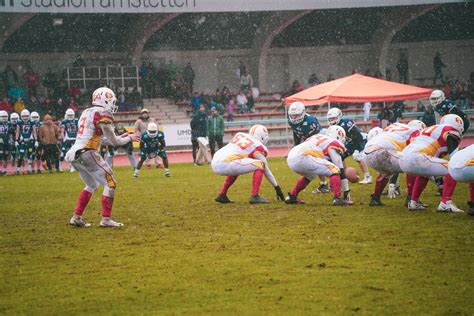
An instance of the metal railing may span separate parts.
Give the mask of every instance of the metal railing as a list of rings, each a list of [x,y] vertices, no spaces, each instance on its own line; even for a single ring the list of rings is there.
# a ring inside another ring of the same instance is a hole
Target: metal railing
[[[89,67],[69,67],[65,68],[65,77],[69,88],[74,84],[87,91],[97,87],[100,81],[104,81],[108,86],[113,81],[116,87],[126,90],[130,90],[136,87],[140,90],[140,82],[139,67],[135,66],[93,66]]]

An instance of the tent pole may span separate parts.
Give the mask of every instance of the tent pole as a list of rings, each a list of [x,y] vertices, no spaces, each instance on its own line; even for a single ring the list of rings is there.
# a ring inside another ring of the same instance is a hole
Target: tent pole
[[[328,102],[328,109],[329,111],[331,107],[331,103],[329,102]]]
[[[290,145],[288,133],[288,114],[287,110],[286,105],[287,104],[283,103],[285,115],[285,130],[287,146],[287,155],[290,149]]]

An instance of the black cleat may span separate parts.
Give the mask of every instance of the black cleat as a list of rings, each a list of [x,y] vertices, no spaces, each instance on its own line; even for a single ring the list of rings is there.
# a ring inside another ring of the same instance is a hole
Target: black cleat
[[[369,206],[382,206],[386,205],[380,200],[380,197],[377,197],[373,195],[371,195],[371,199],[369,203]]]
[[[467,214],[473,216],[474,216],[474,202],[468,202],[469,210],[468,208]]]
[[[288,193],[288,195],[285,199],[285,203],[288,204],[305,204],[304,200],[298,199],[296,195],[291,195],[293,194]]]
[[[233,203],[233,201],[229,200],[229,198],[225,195],[218,195],[215,199],[216,202],[223,203]]]
[[[250,197],[249,202],[251,204],[266,204],[270,203],[269,201],[264,199],[259,195],[254,195]]]
[[[340,197],[336,197],[338,198],[334,198],[333,201],[333,205],[336,206],[345,206],[346,204],[342,198]]]
[[[320,186],[312,191],[312,193],[316,194],[319,193],[330,193],[331,191],[328,186],[327,184],[321,184]]]

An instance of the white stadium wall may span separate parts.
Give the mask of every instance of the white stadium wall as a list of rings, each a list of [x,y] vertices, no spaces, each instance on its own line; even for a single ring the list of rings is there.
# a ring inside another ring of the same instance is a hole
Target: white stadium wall
[[[370,45],[347,45],[345,46],[332,46],[289,48],[274,48],[269,51],[267,70],[268,83],[270,92],[279,92],[287,90],[292,81],[298,79],[303,86],[307,86],[307,80],[312,73],[316,73],[320,80],[325,80],[330,73],[337,78],[351,73],[354,68],[363,73],[367,69],[374,71],[374,63],[369,61]],[[454,41],[393,44],[390,49],[387,64],[392,73],[392,78],[397,81],[398,77],[396,69],[400,49],[408,51],[410,81],[413,85],[421,82],[414,78],[432,78],[433,74],[433,67],[432,60],[437,50],[441,53],[443,61],[447,66],[444,73],[448,77],[466,80],[474,69],[474,40]],[[145,51],[142,60],[155,62],[155,67],[161,62],[172,60],[180,67],[184,67],[190,61],[196,73],[195,90],[210,93],[216,88],[227,84],[234,90],[238,88],[238,84],[235,72],[241,60],[254,72],[250,65],[253,57],[251,50],[217,50],[213,51]],[[65,53],[0,54],[0,68],[10,63],[22,73],[27,65],[32,65],[35,70],[44,74],[49,66],[55,71],[59,71],[64,67],[70,66],[78,52]],[[82,55],[88,65],[116,64],[127,57],[120,53],[91,53],[83,52]],[[426,79],[425,84],[430,82]]]

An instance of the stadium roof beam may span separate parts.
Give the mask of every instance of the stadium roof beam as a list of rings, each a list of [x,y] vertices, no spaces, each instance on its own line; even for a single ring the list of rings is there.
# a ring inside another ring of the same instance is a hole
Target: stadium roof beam
[[[278,12],[274,13],[265,19],[259,27],[256,32],[252,48],[253,52],[252,55],[254,63],[255,64],[250,67],[253,72],[253,77],[258,84],[261,91],[268,92],[267,74],[266,70],[267,66],[268,52],[275,37],[286,29],[290,25],[304,16],[312,12],[310,9],[305,11],[292,11]]]
[[[2,30],[0,34],[0,51],[2,51],[4,45],[8,38],[15,33],[15,31],[37,14],[35,13],[26,14],[22,13],[11,13],[5,14],[0,15],[0,26]]]
[[[174,19],[180,15],[180,13],[171,13],[169,14],[159,15],[155,14],[145,15],[139,20],[135,23],[132,29],[129,33],[130,34],[127,41],[128,52],[131,59],[132,64],[139,65],[146,42],[158,31]]]
[[[387,58],[392,41],[396,34],[411,22],[423,15],[439,7],[441,5],[427,5],[425,6],[414,6],[402,7],[383,20],[383,22],[375,31],[372,40],[372,48],[369,57],[369,62],[374,62],[377,68],[385,77],[387,68]]]

